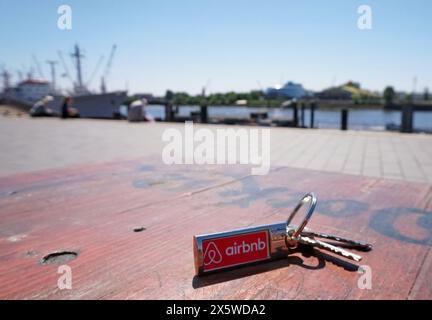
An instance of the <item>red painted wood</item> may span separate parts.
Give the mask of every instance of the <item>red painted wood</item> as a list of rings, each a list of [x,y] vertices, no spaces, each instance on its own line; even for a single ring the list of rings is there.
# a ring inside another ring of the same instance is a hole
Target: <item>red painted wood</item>
[[[432,269],[432,190],[430,185],[279,167],[266,176],[249,176],[250,169],[246,167],[165,166],[157,159],[141,160],[75,167],[0,178],[0,298],[61,299],[117,298],[138,299],[154,298],[205,299],[384,299],[432,299],[430,276]],[[315,251],[291,254],[287,259],[240,268],[199,278],[194,276],[192,235],[273,222],[283,221],[301,196],[312,190],[318,195],[317,211],[310,224],[311,228],[374,243],[374,251],[362,254],[364,264],[372,267],[372,290],[360,290],[356,284],[360,276],[345,259],[338,259],[328,253]],[[58,264],[41,265],[41,260],[47,254],[61,250],[77,251],[76,259],[66,262],[72,269],[72,290],[58,290]],[[132,230],[142,225],[147,230],[137,233]]]

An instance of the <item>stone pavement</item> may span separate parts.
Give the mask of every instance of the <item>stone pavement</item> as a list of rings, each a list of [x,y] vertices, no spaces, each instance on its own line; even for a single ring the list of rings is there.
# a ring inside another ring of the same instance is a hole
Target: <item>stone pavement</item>
[[[173,127],[183,131],[184,124],[178,123],[130,123],[126,121],[81,119],[67,120],[45,118],[33,119],[26,117],[0,116],[0,177],[30,171],[64,167],[70,165],[132,159],[148,156],[160,156],[164,145],[161,140],[163,130]],[[271,128],[271,166],[285,166],[358,175],[432,183],[432,135],[382,132],[350,131],[343,132],[338,130],[317,129]],[[196,129],[204,127],[214,130],[218,128],[251,128],[244,126],[238,127],[194,124]]]

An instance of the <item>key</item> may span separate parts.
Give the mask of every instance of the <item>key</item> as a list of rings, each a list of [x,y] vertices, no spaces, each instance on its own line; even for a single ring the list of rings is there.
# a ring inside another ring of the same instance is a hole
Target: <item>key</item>
[[[296,232],[296,228],[288,225],[287,230],[288,237],[287,238],[287,244],[294,247],[299,243],[316,247],[330,251],[353,260],[357,261],[361,261],[362,257],[349,251],[335,245],[316,239],[317,237],[336,241],[342,244],[365,251],[369,251],[372,249],[372,245],[370,244],[334,235],[314,231],[310,230],[312,229],[304,228],[299,236],[295,237]]]
[[[317,240],[313,238],[308,237],[301,235],[296,241],[302,244],[310,245],[314,247],[316,247],[327,250],[340,255],[358,262],[363,258],[359,255],[353,253],[340,247],[335,246],[325,242]]]
[[[371,244],[342,237],[330,234],[323,233],[315,231],[313,231],[309,228],[305,228],[302,233],[303,236],[311,237],[316,238],[316,237],[336,241],[353,248],[363,251],[368,251],[372,250],[373,246]]]

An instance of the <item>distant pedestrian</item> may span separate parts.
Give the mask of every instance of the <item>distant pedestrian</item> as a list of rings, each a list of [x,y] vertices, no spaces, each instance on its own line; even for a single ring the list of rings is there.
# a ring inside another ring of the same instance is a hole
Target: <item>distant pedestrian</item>
[[[67,96],[64,99],[62,107],[61,117],[64,119],[68,118],[69,116],[69,109],[71,106],[72,101],[71,97]]]
[[[77,109],[72,107],[72,99],[70,96],[66,96],[68,97],[65,97],[62,107],[61,113],[61,117],[64,119],[69,118],[75,118],[79,117],[79,114]]]

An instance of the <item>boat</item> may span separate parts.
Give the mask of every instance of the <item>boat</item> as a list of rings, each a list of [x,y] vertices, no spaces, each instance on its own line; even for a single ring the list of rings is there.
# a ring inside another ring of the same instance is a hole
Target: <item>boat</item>
[[[65,96],[72,96],[72,105],[78,112],[80,118],[104,118],[111,119],[118,118],[120,114],[119,108],[127,98],[127,91],[120,91],[106,92],[105,80],[107,71],[102,78],[101,93],[95,93],[90,91],[84,84],[82,79],[81,60],[82,56],[79,46],[75,45],[74,53],[71,55],[75,60],[75,64],[77,77],[72,90],[63,94],[57,92],[54,85],[55,81],[55,72],[52,72],[52,81],[50,82],[44,79],[34,79],[30,73],[27,79],[20,82],[15,86],[10,86],[10,75],[5,69],[2,74],[4,81],[4,90],[1,96],[3,102],[24,106],[29,109],[38,101],[47,96],[53,97],[45,106],[52,110],[55,115],[60,115]],[[115,46],[113,46],[107,68],[109,70],[115,50]],[[64,66],[66,73],[68,69]]]
[[[115,92],[100,94],[72,95],[72,104],[73,108],[77,109],[80,118],[99,118],[114,119],[119,117],[120,112],[119,107],[123,104],[127,97],[127,93],[119,91],[120,92]],[[51,102],[47,103],[47,107],[53,110],[57,114],[61,114],[61,110],[64,98],[63,96],[53,96],[54,99]]]

